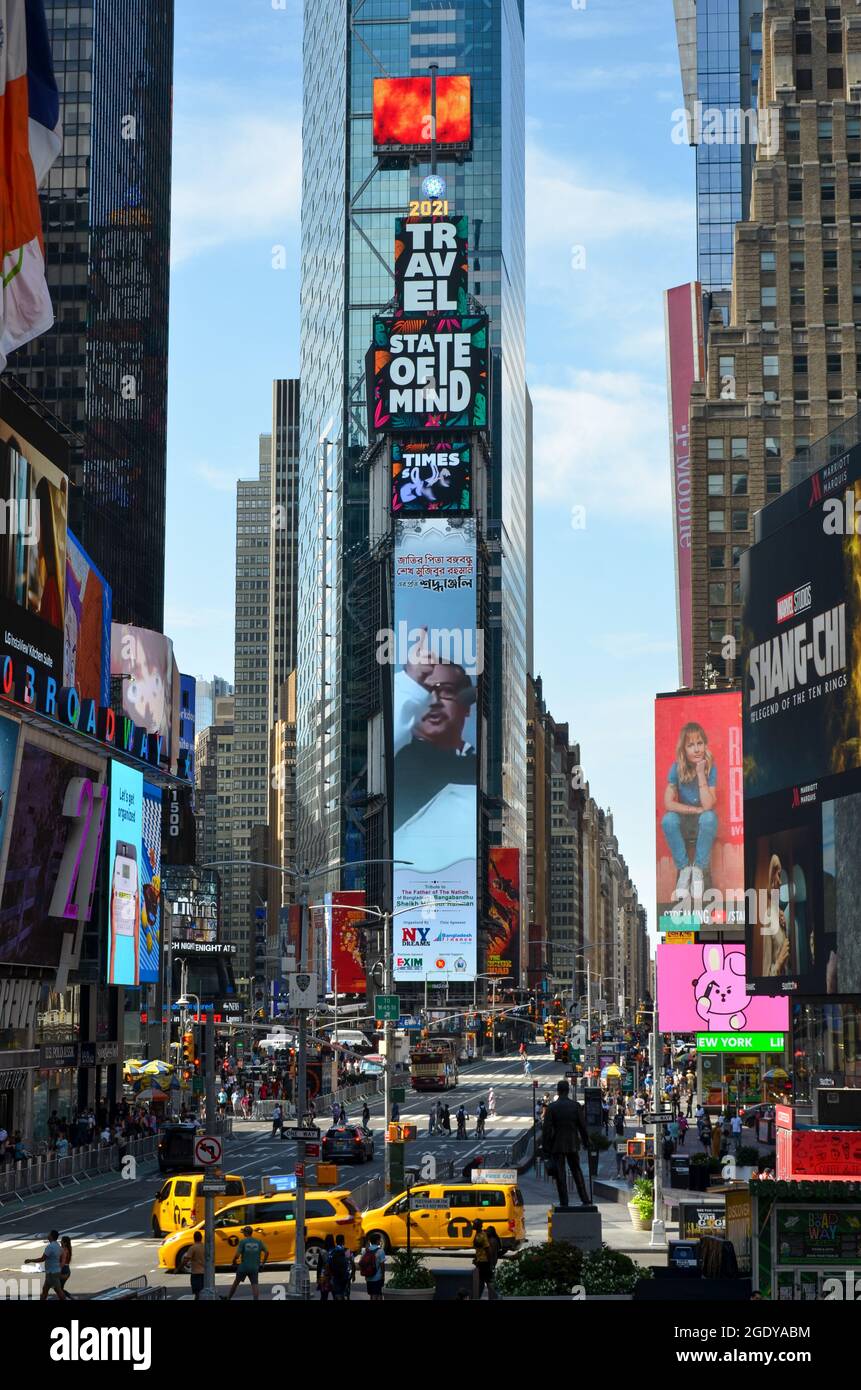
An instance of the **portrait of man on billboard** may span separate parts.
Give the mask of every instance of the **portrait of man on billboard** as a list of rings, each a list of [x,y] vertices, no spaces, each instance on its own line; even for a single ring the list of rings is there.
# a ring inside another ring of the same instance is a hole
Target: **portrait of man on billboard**
[[[476,750],[464,733],[476,700],[476,688],[465,667],[441,660],[428,646],[426,628],[422,640],[416,644],[404,669],[396,674],[394,682],[394,764],[397,789],[394,824],[395,833],[417,817],[427,815],[446,824],[449,834],[455,829],[452,823],[464,816],[464,835],[474,835],[476,771]]]

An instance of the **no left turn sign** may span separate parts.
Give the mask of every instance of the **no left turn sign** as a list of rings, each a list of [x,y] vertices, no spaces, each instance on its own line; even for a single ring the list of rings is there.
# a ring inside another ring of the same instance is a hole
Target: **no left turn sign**
[[[221,1139],[215,1136],[203,1135],[196,1138],[194,1151],[195,1161],[198,1165],[206,1167],[220,1163],[222,1157],[223,1147]]]

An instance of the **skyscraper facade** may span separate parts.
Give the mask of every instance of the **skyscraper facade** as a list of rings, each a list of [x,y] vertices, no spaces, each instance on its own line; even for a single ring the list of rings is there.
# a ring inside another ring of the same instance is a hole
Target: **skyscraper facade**
[[[64,147],[41,192],[48,282],[57,319],[53,329],[10,356],[9,369],[81,438],[83,446],[72,474],[69,521],[112,586],[114,618],[159,630],[163,627],[174,0],[46,0],[45,6],[62,107]]]
[[[279,694],[296,665],[297,610],[299,425],[299,380],[283,379],[273,382],[272,454],[270,473],[272,553],[270,559],[270,574],[268,696],[271,722],[280,719]]]
[[[693,387],[690,412],[691,522],[694,585],[693,628],[695,670],[709,662],[722,676],[734,677],[741,634],[739,558],[751,543],[753,514],[809,470],[812,442],[830,437],[823,448],[836,454],[845,447],[841,423],[856,415],[861,387],[859,344],[861,329],[861,258],[857,238],[861,218],[861,53],[857,49],[857,8],[854,3],[796,5],[790,0],[764,0],[762,11],[763,53],[759,100],[780,133],[767,150],[760,144],[755,164],[749,217],[736,226],[733,293],[729,324],[724,328],[713,311],[706,379]]]
[[[474,147],[463,163],[441,162],[450,207],[469,219],[470,291],[490,312],[494,384],[490,425],[492,455],[489,504],[481,522],[490,557],[485,640],[491,677],[485,781],[490,839],[526,850],[527,469],[524,298],[524,21],[522,0],[455,0],[443,7],[415,0],[367,0],[351,14],[340,0],[318,0],[305,6],[302,258],[302,397],[299,504],[297,759],[298,854],[309,865],[367,858],[368,730],[374,662],[367,654],[383,596],[369,593],[368,476],[361,459],[368,443],[365,409],[365,354],[372,335],[372,315],[392,299],[394,219],[416,197],[431,163],[384,170],[375,161],[372,136],[373,78],[424,75],[434,63],[440,72],[471,75]],[[372,902],[386,893],[385,884],[367,880]],[[346,873],[344,886],[363,886],[362,874]]]
[[[234,686],[224,678],[214,676],[210,681],[199,677],[195,683],[195,732],[197,737],[214,722],[216,701],[220,698],[232,695]]]

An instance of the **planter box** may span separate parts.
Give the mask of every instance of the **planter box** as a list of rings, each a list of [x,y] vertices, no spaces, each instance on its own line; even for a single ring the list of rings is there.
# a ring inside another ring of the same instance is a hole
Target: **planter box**
[[[631,1201],[627,1205],[631,1221],[634,1229],[645,1232],[651,1230],[653,1218],[645,1219],[641,1216],[638,1208]]]
[[[415,1289],[394,1289],[384,1286],[383,1293],[384,1301],[394,1300],[417,1301],[432,1301],[435,1296],[435,1287]]]

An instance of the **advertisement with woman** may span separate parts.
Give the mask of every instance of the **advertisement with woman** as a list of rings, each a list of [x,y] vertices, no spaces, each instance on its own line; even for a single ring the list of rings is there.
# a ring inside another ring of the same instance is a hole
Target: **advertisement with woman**
[[[741,696],[733,692],[658,696],[655,708],[655,784],[658,920],[659,930],[675,930],[706,925],[743,925],[744,839],[742,746],[741,741]]]

